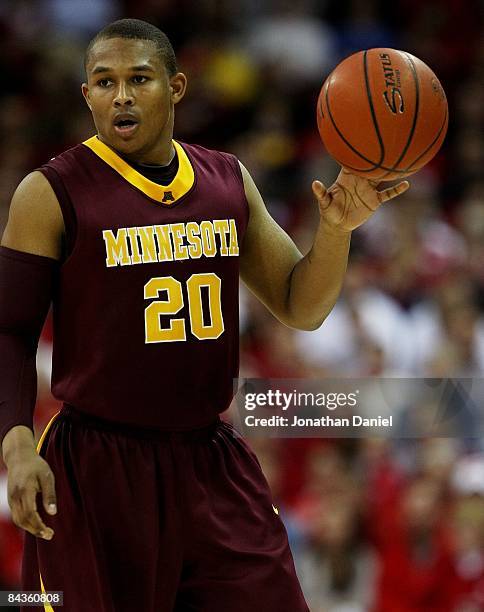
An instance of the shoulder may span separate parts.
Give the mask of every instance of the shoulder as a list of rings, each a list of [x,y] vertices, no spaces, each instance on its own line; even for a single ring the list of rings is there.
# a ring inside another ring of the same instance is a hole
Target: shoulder
[[[61,240],[64,228],[63,218],[57,198],[48,180],[40,171],[34,171],[26,176],[18,186],[12,198],[7,225],[2,240],[2,245],[14,249],[59,259]]]
[[[215,167],[221,171],[227,171],[234,175],[238,181],[242,181],[242,176],[239,162],[236,156],[230,153],[208,148],[197,144],[190,144],[183,142],[177,141],[183,148],[192,160],[199,165]]]
[[[198,144],[188,143],[181,141],[177,141],[189,154],[193,154],[199,156],[206,156],[221,159],[235,158],[236,157],[232,154],[214,149],[208,148]]]
[[[11,207],[22,211],[26,213],[33,212],[40,208],[45,209],[55,208],[57,202],[57,198],[48,180],[39,169],[28,174],[19,184],[12,198]]]
[[[41,166],[42,171],[49,168],[54,170],[60,174],[76,168],[81,160],[84,159],[88,160],[92,158],[92,153],[88,147],[83,144],[78,144],[60,153],[53,157]]]

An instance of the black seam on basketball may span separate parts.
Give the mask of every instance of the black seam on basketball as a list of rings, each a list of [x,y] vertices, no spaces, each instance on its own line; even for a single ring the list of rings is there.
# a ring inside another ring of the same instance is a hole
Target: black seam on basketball
[[[329,117],[334,128],[341,139],[354,153],[368,163],[372,164],[372,167],[366,170],[362,170],[365,172],[369,172],[379,167],[379,164],[371,160],[366,157],[353,147],[349,141],[345,138],[337,126],[332,115],[329,102],[329,94],[330,84],[329,82],[326,91],[326,95],[325,95],[328,112]],[[344,165],[348,168],[349,166]],[[356,169],[355,167],[351,169]]]
[[[364,172],[372,172],[376,169],[378,169],[389,170],[386,168],[381,166],[377,166],[373,168],[367,169],[360,169],[349,165],[344,163],[339,160],[333,155],[332,154],[332,158],[341,166],[346,169],[350,170],[354,170],[354,171],[363,173]],[[369,177],[371,178],[366,180],[381,180],[379,179],[374,179],[373,177]],[[402,172],[403,174],[403,171],[399,171]]]
[[[369,84],[368,72],[367,59],[367,55],[368,51],[366,49],[363,54],[363,61],[364,69],[365,83],[368,101],[369,102],[372,119],[374,126],[378,139],[380,146],[380,158],[378,162],[377,161],[377,166],[380,166],[385,157],[385,149],[383,139],[382,139],[374,108],[372,96]]]
[[[407,58],[410,64],[412,73],[414,79],[415,85],[415,107],[413,121],[410,132],[408,137],[407,142],[402,152],[397,160],[387,174],[383,175],[382,179],[383,179],[398,166],[404,157],[410,145],[414,135],[417,121],[418,117],[420,96],[419,95],[419,82],[417,73],[415,65],[413,61],[410,56],[406,52],[402,52]]]
[[[321,118],[325,119],[325,117],[322,106],[323,101],[322,96],[319,100],[319,104],[317,105],[318,113],[321,117]]]
[[[366,169],[360,169],[341,162],[336,158],[332,156],[335,161],[342,166],[347,169],[356,171],[362,173],[372,172],[376,169],[380,169],[384,171],[391,171],[398,174],[404,174],[408,172],[408,169],[402,170],[392,169],[382,165],[376,166],[372,168]],[[380,179],[374,179],[372,176],[373,180],[382,180]],[[385,177],[385,173],[381,175]]]
[[[353,166],[348,166],[348,164],[345,164],[332,154],[331,156],[335,162],[344,168],[348,170],[353,170],[356,172],[372,172],[377,169],[384,170],[389,170],[391,169],[384,166],[375,166],[374,168],[370,168],[363,170],[360,168],[356,168]],[[396,174],[406,174],[412,168],[408,168],[404,170],[391,170]],[[366,180],[381,181],[381,178],[370,177],[370,178]],[[383,173],[382,176],[386,176]]]
[[[448,111],[446,107],[444,119],[442,124],[437,134],[437,135],[429,146],[409,165],[405,171],[408,172],[413,170],[413,166],[423,157],[427,154],[429,150],[433,147],[440,137],[445,126],[447,122],[448,116]]]

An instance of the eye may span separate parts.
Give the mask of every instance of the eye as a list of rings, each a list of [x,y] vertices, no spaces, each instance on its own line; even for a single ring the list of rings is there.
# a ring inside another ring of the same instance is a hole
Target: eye
[[[132,80],[137,84],[141,84],[144,83],[149,80],[148,77],[147,77],[143,75],[135,75]]]
[[[102,78],[104,79],[100,79],[97,83],[97,85],[103,88],[104,88],[108,87],[111,83],[112,82],[111,80],[107,78]]]

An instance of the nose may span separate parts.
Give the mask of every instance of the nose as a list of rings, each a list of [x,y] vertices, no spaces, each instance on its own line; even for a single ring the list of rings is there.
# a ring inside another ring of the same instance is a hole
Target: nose
[[[134,104],[134,98],[130,89],[125,82],[120,82],[114,97],[113,101],[114,107],[131,106]]]

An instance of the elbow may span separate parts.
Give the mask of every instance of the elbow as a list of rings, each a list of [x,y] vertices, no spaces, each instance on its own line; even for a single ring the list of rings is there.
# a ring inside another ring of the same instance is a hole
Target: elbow
[[[298,328],[304,331],[314,331],[318,329],[323,325],[324,319],[323,319],[314,323],[308,324],[307,324],[303,327]]]
[[[303,331],[314,331],[319,329],[331,311],[335,302],[315,303],[310,303],[309,299],[303,300],[299,299],[295,304],[290,298],[290,293],[288,295],[281,313],[282,316],[278,317],[281,322],[292,328]]]
[[[324,320],[324,319],[314,323],[310,322],[305,322],[301,323],[295,327],[297,329],[303,331],[314,331],[320,328]]]
[[[303,331],[314,331],[321,327],[321,326],[333,308],[334,303],[317,304],[310,304],[308,300],[295,302],[290,299],[290,294],[288,294],[283,307],[277,310],[272,311],[282,323],[291,328]]]

